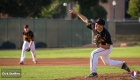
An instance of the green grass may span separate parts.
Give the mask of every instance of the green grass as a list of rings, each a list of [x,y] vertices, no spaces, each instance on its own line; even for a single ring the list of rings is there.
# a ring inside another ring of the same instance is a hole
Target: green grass
[[[89,74],[89,66],[0,66],[0,73],[1,71],[1,69],[21,69],[22,71],[22,77],[20,78],[1,78],[1,73],[0,75],[0,80],[44,80],[55,79],[66,78],[79,76],[83,76],[84,79],[84,76]],[[95,48],[54,48],[50,49],[38,49],[36,50],[37,56],[37,58],[89,58],[91,53]],[[110,57],[117,58],[140,58],[140,46],[135,46],[131,47],[125,47],[113,48],[113,50],[111,54],[110,53]],[[0,50],[0,58],[20,58],[21,52],[21,50]],[[113,73],[120,73],[125,72],[125,71],[116,67],[98,66],[98,74]],[[140,71],[140,66],[130,66],[131,69],[138,70]],[[26,58],[31,58],[31,54],[29,52],[27,53],[26,54]]]
[[[95,48],[55,48],[53,49],[38,49],[36,50],[37,58],[89,58],[91,53]],[[113,50],[110,55],[110,57],[117,58],[117,57],[122,58],[140,58],[140,46],[134,46],[132,47],[125,47],[113,48]],[[21,52],[21,50],[0,50],[0,58],[20,58]],[[29,51],[27,54],[26,52],[26,58],[31,58],[31,55]]]
[[[116,57],[123,58],[140,58],[140,53],[139,55],[140,51],[140,46],[134,46],[132,47],[123,47],[113,48],[113,50],[111,54],[110,55],[111,57],[118,58]]]
[[[40,67],[32,66],[11,66],[13,67],[9,66],[11,67],[4,66],[0,66],[0,68],[5,69],[21,69],[22,72],[21,77],[22,78],[1,78],[1,80],[46,80],[55,79],[66,78],[79,76],[83,76],[83,78],[87,75],[89,74],[89,67],[87,66],[38,66]],[[98,69],[98,74],[111,73],[118,73],[127,72],[119,68],[115,67],[99,66]],[[131,66],[132,69],[135,69],[140,70],[140,66]]]

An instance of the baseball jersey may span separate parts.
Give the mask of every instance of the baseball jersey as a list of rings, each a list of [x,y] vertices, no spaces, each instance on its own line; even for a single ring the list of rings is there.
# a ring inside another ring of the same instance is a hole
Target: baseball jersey
[[[30,41],[34,41],[34,36],[33,32],[29,30],[30,31],[26,32],[24,30],[23,35],[24,40],[30,42]]]
[[[101,39],[100,40],[102,45],[111,44],[109,45],[113,44],[111,40],[111,37],[109,32],[108,32],[104,27],[102,32],[97,32],[99,31],[95,30],[95,23],[93,23],[89,21],[87,25],[86,23],[87,28],[91,29],[92,31],[93,29],[94,37],[96,37],[98,33],[99,34],[101,35]]]

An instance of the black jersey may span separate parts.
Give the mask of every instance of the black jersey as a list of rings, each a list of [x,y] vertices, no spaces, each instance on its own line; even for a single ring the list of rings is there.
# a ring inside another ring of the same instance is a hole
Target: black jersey
[[[25,32],[24,30],[23,35],[24,40],[30,42],[30,41],[34,41],[34,36],[33,32],[29,30],[29,32]]]
[[[87,24],[87,28],[91,29],[92,31],[93,29],[94,36],[95,38],[97,34],[100,34],[101,36],[101,44],[104,45],[109,44],[113,44],[111,40],[111,37],[109,32],[108,32],[104,27],[102,32],[97,32],[99,31],[95,30],[95,23],[88,22],[90,23]]]

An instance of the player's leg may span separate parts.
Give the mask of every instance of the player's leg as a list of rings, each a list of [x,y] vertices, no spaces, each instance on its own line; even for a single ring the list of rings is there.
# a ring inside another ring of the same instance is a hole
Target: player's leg
[[[110,50],[111,51],[107,50],[103,53],[106,55],[101,55],[100,57],[104,64],[108,66],[116,66],[121,67],[123,63],[120,61],[114,60],[110,60],[109,54],[111,53],[113,47],[111,46],[110,45]]]
[[[125,62],[120,61],[116,60],[110,60],[110,55],[109,57],[110,51],[108,54],[100,56],[101,59],[105,65],[110,66],[116,66],[123,69],[123,65],[124,67],[124,69],[129,72],[130,71]],[[111,47],[112,49],[112,46]]]
[[[37,63],[36,54],[34,41],[33,40],[30,50],[31,48],[31,52],[34,63]]]
[[[104,55],[108,55],[108,54],[110,51],[110,49],[106,50],[108,49],[99,48],[95,50],[91,53],[90,64],[91,73],[92,71],[93,73],[96,72],[97,68],[96,70],[98,62],[98,57]]]
[[[99,56],[104,55],[104,53],[106,50],[102,48],[97,48],[96,50],[92,51],[90,59],[90,68],[91,74],[90,74],[86,77],[93,77],[97,76],[97,72],[98,58]]]
[[[105,65],[110,66],[116,66],[129,72],[130,72],[130,69],[129,68],[124,61],[112,60],[111,61],[109,56],[101,56],[100,55],[101,59]]]
[[[109,55],[103,55],[105,56],[100,56],[101,59],[106,66],[116,66],[121,68],[123,63],[122,61],[114,60],[110,60],[110,59]]]
[[[22,63],[23,65],[24,61],[26,55],[26,51],[24,51],[28,48],[29,42],[25,41],[23,43],[21,55],[20,62],[21,65]]]

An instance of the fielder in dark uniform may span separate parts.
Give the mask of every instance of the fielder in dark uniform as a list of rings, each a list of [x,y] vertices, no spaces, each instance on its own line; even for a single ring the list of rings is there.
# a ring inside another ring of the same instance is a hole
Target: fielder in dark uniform
[[[113,42],[112,44],[110,33],[104,28],[105,23],[104,19],[100,18],[97,19],[95,23],[89,20],[84,16],[77,12],[73,10],[70,10],[70,13],[76,14],[82,21],[86,23],[87,27],[88,28],[92,30],[93,30],[94,34],[94,41],[96,44],[98,48],[92,51],[90,59],[90,71],[91,73],[87,76],[86,77],[86,78],[93,77],[97,77],[98,75],[97,76],[97,71],[98,57],[100,56],[101,59],[106,66],[116,66],[129,72],[130,72],[130,70],[128,66],[127,66],[125,61],[121,61],[113,60],[110,59],[109,54],[111,53],[113,46],[112,47]],[[100,38],[97,37],[100,36]]]
[[[29,31],[29,26],[28,25],[24,25],[23,38],[23,42],[24,40],[22,48],[21,58],[19,64],[24,64],[25,54],[26,56],[26,50],[27,52],[30,51],[31,52],[34,64],[35,63],[37,63],[36,55],[34,41],[34,35],[32,31],[30,29]]]

